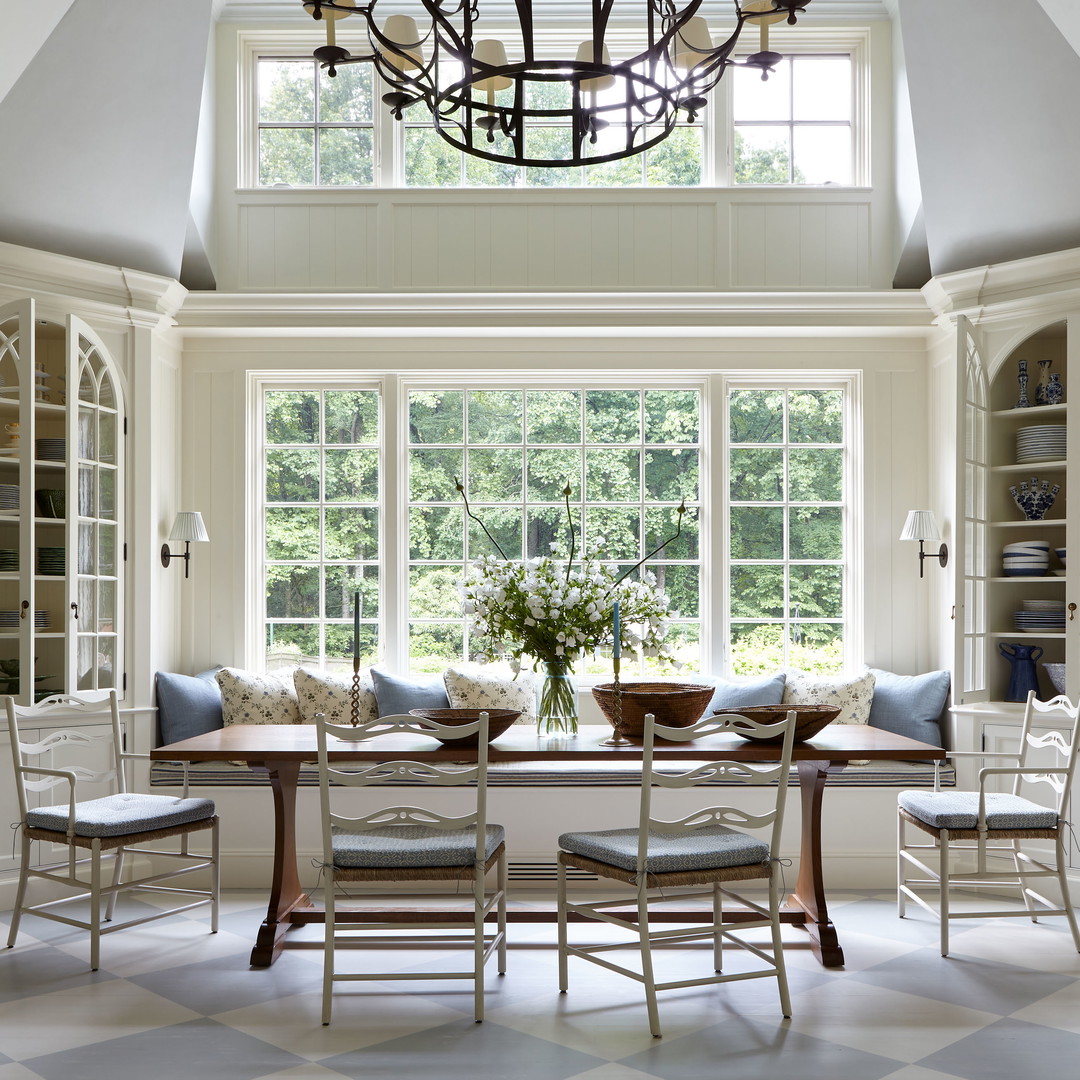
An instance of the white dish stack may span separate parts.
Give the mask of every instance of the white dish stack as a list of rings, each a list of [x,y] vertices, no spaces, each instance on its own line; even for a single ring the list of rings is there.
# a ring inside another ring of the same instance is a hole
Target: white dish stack
[[[1018,429],[1016,437],[1016,463],[1022,464],[1061,460],[1066,457],[1066,440],[1067,426],[1062,424],[1025,427]]]
[[[1003,572],[1005,576],[1043,577],[1048,573],[1050,545],[1047,541],[1037,540],[1020,542],[1005,545],[1003,549]]]

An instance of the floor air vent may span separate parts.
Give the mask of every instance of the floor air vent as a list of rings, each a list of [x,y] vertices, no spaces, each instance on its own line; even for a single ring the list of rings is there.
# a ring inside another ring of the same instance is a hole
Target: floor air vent
[[[508,864],[508,881],[513,882],[555,882],[557,878],[557,863],[553,860],[536,860],[530,861],[509,859]],[[567,882],[582,881],[592,882],[599,880],[595,874],[572,867],[567,867]]]

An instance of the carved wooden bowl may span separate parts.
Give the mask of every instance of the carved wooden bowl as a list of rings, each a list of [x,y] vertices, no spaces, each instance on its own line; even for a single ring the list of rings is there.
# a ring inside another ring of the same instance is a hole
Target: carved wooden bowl
[[[664,682],[625,682],[621,684],[622,700],[622,717],[621,734],[630,739],[643,739],[645,714],[652,713],[657,723],[672,727],[688,727],[700,720],[705,713],[715,691],[711,685]],[[615,716],[613,683],[594,686],[591,692],[609,722],[614,726]]]
[[[714,715],[736,714],[746,716],[760,723],[777,723],[783,721],[790,710],[797,713],[794,739],[797,743],[811,738],[826,727],[841,711],[841,706],[818,704],[793,704],[788,705],[748,706],[726,708],[714,711]],[[733,729],[733,733],[748,740],[768,745],[780,745],[783,741],[783,737],[757,737]]]
[[[409,714],[425,718],[446,726],[461,726],[476,722],[482,711],[488,712],[489,743],[510,728],[521,715],[519,710],[503,709],[447,708],[411,709]],[[469,747],[474,747],[479,743],[476,735],[459,739],[439,739],[446,745]]]

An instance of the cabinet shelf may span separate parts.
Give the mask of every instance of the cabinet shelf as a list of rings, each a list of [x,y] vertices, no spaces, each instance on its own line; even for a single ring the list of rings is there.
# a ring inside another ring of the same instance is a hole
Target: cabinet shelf
[[[1006,528],[1008,529],[1030,527],[1046,527],[1065,526],[1066,522],[1065,519],[1047,519],[1029,520],[1029,519],[1010,521],[991,521],[989,524],[991,528]]]
[[[1036,472],[1040,470],[1064,470],[1067,466],[1067,461],[1060,459],[1052,459],[1050,460],[1030,463],[994,465],[990,468],[991,473],[1000,474],[1021,474],[1025,475],[1031,472]]]
[[[1015,419],[1019,421],[1023,420],[1027,423],[1036,423],[1047,417],[1056,417],[1063,420],[1066,414],[1067,402],[1062,402],[1055,405],[1044,405],[1021,409],[1012,408],[999,410],[994,410],[991,414],[995,420]]]
[[[1063,640],[1067,637],[1065,631],[1057,632],[1033,632],[1015,630],[1011,631],[997,631],[991,632],[990,637],[995,639],[1002,638],[1012,638],[1021,637],[1026,640],[1028,639],[1037,640]]]

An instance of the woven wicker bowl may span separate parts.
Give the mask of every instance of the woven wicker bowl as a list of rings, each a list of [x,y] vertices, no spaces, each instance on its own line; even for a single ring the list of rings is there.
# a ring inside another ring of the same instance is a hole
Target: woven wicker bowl
[[[622,717],[621,734],[630,739],[642,739],[644,731],[644,716],[651,711],[657,723],[673,727],[689,727],[702,718],[716,689],[711,685],[658,682],[621,682],[622,700]],[[615,717],[613,684],[601,684],[592,688],[592,693],[608,721],[614,726]]]
[[[462,726],[478,721],[481,711],[488,711],[489,743],[510,728],[521,714],[519,710],[501,709],[487,709],[450,708],[448,709],[412,709],[409,714],[425,718],[446,726]],[[474,747],[479,743],[476,735],[457,739],[439,739],[446,745],[466,747]]]
[[[840,706],[817,704],[778,705],[734,707],[714,711],[714,715],[735,714],[743,715],[760,723],[775,723],[783,721],[789,711],[796,711],[795,742],[804,741],[811,738],[829,724],[842,711]],[[764,744],[780,745],[783,741],[783,737],[757,738],[738,731],[732,731],[741,737]]]

